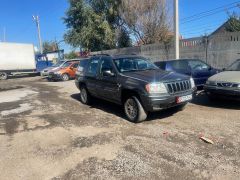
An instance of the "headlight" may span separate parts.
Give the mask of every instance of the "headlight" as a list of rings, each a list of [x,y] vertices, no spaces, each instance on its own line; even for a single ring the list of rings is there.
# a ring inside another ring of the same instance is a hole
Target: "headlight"
[[[240,84],[238,84],[238,88],[240,88]]]
[[[147,92],[151,94],[152,93],[160,93],[164,94],[168,93],[166,88],[164,84],[162,83],[149,83],[151,84],[147,84],[146,87]]]
[[[195,83],[193,78],[190,78],[191,86],[191,88],[195,88]]]

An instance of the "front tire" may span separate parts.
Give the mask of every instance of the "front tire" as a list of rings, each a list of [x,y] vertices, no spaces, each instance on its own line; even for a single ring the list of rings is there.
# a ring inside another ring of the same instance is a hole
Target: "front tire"
[[[91,96],[88,91],[86,87],[84,86],[80,88],[80,98],[82,103],[88,105],[90,104],[91,100]]]
[[[146,120],[147,116],[147,114],[144,109],[138,98],[134,96],[127,98],[124,104],[124,110],[127,117],[131,122],[137,122],[135,123],[141,122],[145,120]]]
[[[3,72],[0,72],[0,80],[7,80],[8,76],[7,73]]]
[[[64,81],[68,81],[70,78],[68,74],[63,74],[62,77],[63,82]]]

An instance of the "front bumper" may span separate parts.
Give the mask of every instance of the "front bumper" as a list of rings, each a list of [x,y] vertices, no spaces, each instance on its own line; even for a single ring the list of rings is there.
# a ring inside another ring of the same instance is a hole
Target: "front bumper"
[[[189,91],[187,92],[171,95],[158,96],[154,96],[142,95],[141,97],[142,103],[143,101],[143,105],[145,109],[145,110],[150,112],[157,111],[164,109],[166,109],[177,106],[184,104],[185,104],[191,101],[193,99],[185,101],[181,103],[177,103],[177,98],[190,95],[193,95],[193,91]]]
[[[49,72],[43,72],[43,71],[40,73],[42,77],[47,77],[49,74]]]
[[[50,73],[48,76],[49,79],[58,80],[62,80],[62,78],[61,74],[54,74]]]
[[[239,98],[240,100],[240,89],[232,88],[223,88],[215,86],[213,86],[205,85],[204,88],[205,92],[209,95],[212,95],[231,98]]]

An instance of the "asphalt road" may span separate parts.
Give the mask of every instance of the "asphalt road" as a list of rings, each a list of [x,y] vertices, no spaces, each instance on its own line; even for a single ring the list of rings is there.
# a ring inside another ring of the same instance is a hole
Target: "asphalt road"
[[[225,101],[210,102],[203,93],[199,93],[196,99],[186,107],[184,111],[179,112],[169,110],[151,114],[146,122],[136,124],[128,122],[125,118],[122,108],[110,103],[98,100],[91,106],[82,105],[79,99],[79,92],[72,81],[66,82],[49,82],[39,77],[28,77],[0,81],[0,179],[7,179],[11,180],[18,179],[30,180],[47,179],[156,179],[240,179],[240,102]],[[202,136],[211,139],[215,144],[208,144],[198,138]]]

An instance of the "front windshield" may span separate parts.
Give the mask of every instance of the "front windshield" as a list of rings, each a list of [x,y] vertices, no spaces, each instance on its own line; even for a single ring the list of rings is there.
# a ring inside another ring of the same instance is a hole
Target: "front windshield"
[[[116,66],[120,72],[139,71],[149,70],[154,69],[159,69],[158,67],[149,61],[143,58],[136,57],[138,58],[125,58],[115,59],[114,62]]]
[[[69,62],[64,63],[61,67],[64,68],[68,67],[72,64]]]
[[[235,62],[226,69],[228,71],[240,71],[240,60],[239,60]]]
[[[65,62],[62,61],[61,61],[57,62],[57,63],[52,66],[54,67],[59,67]]]

